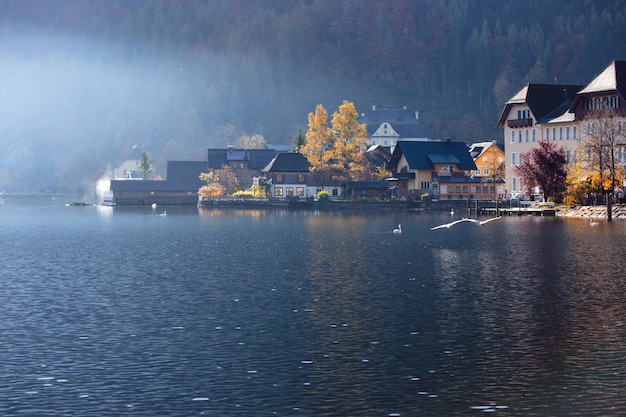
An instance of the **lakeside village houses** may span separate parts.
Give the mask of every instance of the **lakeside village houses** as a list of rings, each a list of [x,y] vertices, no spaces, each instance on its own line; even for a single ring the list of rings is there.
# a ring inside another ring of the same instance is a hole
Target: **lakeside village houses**
[[[229,165],[236,174],[241,186],[247,187],[260,182],[269,184],[267,197],[270,202],[285,202],[295,198],[311,198],[324,188],[332,198],[351,200],[382,200],[389,199],[412,202],[421,200],[425,196],[435,201],[487,201],[503,197],[508,193],[528,193],[512,170],[540,140],[556,141],[565,148],[568,162],[573,159],[579,144],[587,135],[586,118],[591,111],[608,108],[624,118],[626,110],[626,61],[615,60],[587,85],[545,84],[528,84],[506,102],[497,124],[504,132],[504,141],[501,147],[494,141],[471,143],[434,139],[419,120],[419,113],[406,109],[379,109],[373,106],[370,111],[361,114],[358,121],[367,127],[369,149],[366,156],[377,165],[384,164],[393,174],[387,181],[347,182],[340,184],[324,184],[310,172],[308,162],[303,155],[270,146],[266,149],[208,149],[206,161],[168,161],[166,181],[149,180],[143,181],[119,179],[112,180],[106,204],[129,205],[198,205],[197,191],[204,183],[198,179],[199,174]],[[495,162],[505,162],[505,178],[491,182],[486,181]],[[618,155],[619,163],[626,164],[626,149]]]

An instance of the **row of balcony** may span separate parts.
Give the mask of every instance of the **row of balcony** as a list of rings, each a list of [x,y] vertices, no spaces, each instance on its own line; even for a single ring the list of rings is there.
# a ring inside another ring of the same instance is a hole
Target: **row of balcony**
[[[517,128],[532,127],[533,123],[533,119],[531,118],[526,118],[522,119],[512,119],[507,121],[508,127],[511,128]]]

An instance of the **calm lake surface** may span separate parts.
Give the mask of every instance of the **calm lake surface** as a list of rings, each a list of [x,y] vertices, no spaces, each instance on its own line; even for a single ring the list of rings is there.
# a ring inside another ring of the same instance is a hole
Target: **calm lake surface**
[[[7,416],[379,416],[475,416],[490,413],[503,416],[626,416],[626,250],[626,222],[616,221],[591,228],[585,219],[507,217],[480,227],[470,223],[431,232],[430,228],[458,217],[443,213],[397,212],[320,213],[305,211],[251,211],[166,208],[168,216],[159,216],[163,208],[66,207],[59,201],[5,198],[0,211],[0,415]],[[403,228],[401,236],[391,233],[399,222]]]

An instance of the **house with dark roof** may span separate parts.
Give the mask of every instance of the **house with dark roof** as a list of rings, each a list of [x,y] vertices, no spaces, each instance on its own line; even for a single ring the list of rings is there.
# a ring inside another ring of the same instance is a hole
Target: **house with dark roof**
[[[419,120],[419,112],[413,112],[408,110],[406,106],[401,109],[380,109],[373,105],[371,110],[361,114],[358,119],[358,123],[365,124],[368,136],[366,143],[371,146],[376,145],[393,148],[398,141],[405,140],[425,141],[433,139],[431,134]]]
[[[255,177],[261,176],[261,172],[270,162],[276,156],[277,151],[273,149],[238,149],[231,147],[219,149],[208,149],[207,153],[208,169],[210,171],[228,166],[232,169],[236,176],[241,187],[248,188],[253,184]]]
[[[573,161],[580,143],[586,139],[587,132],[585,120],[599,110],[607,110],[624,119],[626,113],[626,61],[614,60],[586,85],[546,84],[528,84],[507,101],[496,126],[503,129],[506,155],[506,184],[509,192],[523,192],[531,195],[534,190],[529,190],[514,173],[514,167],[522,162],[524,156],[542,140],[556,142],[565,149],[568,162]],[[626,163],[626,159],[617,162]],[[626,158],[626,152],[621,153]]]
[[[288,200],[292,198],[311,198],[315,196],[318,188],[314,182],[313,174],[310,171],[310,163],[303,154],[292,152],[279,152],[262,170],[267,183],[270,187],[269,198],[272,200]]]
[[[481,178],[470,176],[471,172],[477,169],[465,143],[447,140],[426,142],[414,141],[399,141],[394,149],[390,163],[393,170],[393,178],[397,183],[399,196],[412,200],[420,199],[423,194],[430,194],[434,200],[443,199],[486,199],[494,195],[485,193]]]

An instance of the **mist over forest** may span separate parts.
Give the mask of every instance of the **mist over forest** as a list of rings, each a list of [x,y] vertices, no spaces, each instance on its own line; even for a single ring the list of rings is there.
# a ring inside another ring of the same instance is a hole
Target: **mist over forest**
[[[306,129],[308,114],[320,103],[332,114],[344,100],[353,101],[360,113],[373,106],[419,110],[421,120],[436,137],[465,141],[501,139],[495,126],[504,102],[527,82],[584,84],[614,59],[626,59],[626,5],[621,0],[480,0],[0,0],[0,189],[12,192],[85,192],[109,168],[126,160],[134,146],[150,154],[160,176],[165,177],[166,160],[203,160],[208,147],[226,147],[243,134],[262,134],[270,144],[288,144],[299,127]]]

